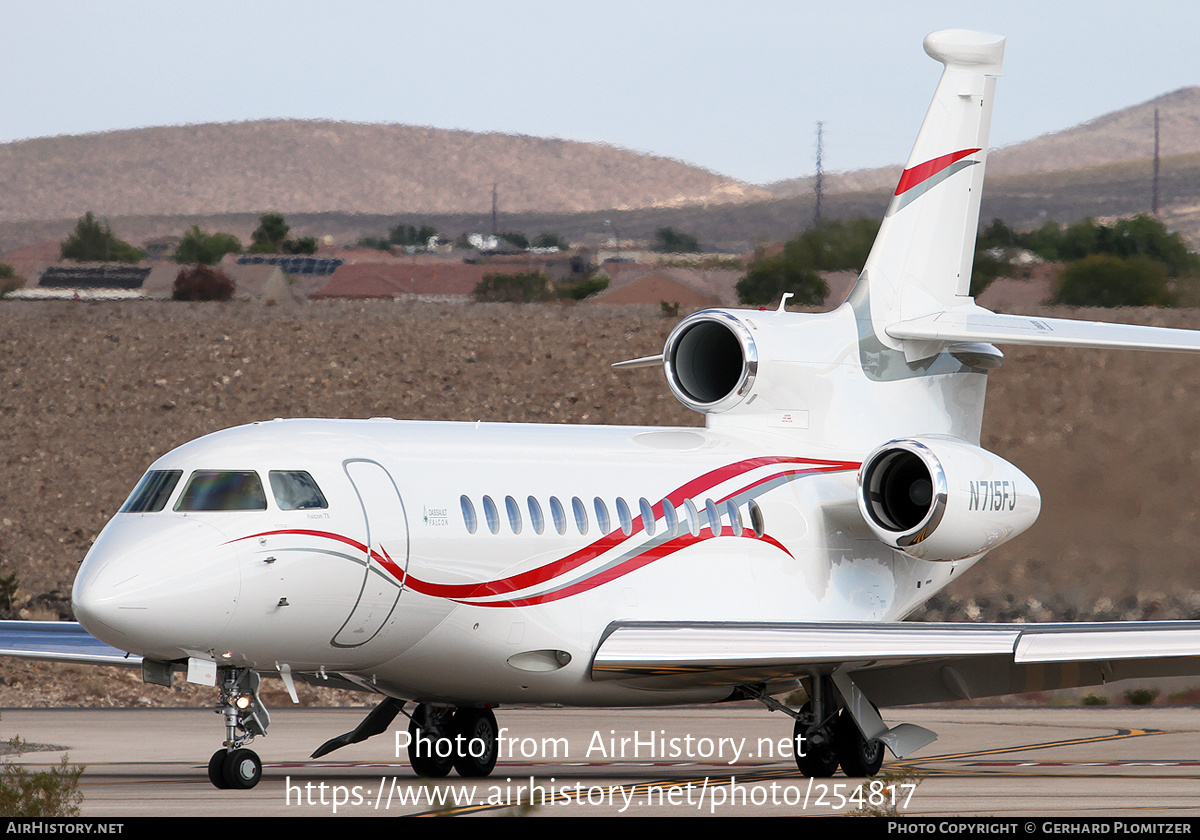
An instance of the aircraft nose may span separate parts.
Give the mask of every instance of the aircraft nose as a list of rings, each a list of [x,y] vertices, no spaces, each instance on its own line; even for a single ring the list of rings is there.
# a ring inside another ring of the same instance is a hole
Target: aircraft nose
[[[198,519],[167,514],[118,514],[95,542],[77,573],[72,594],[75,616],[88,632],[112,646],[156,659],[175,659],[212,649],[231,616],[239,596],[240,580],[235,553],[220,530]]]

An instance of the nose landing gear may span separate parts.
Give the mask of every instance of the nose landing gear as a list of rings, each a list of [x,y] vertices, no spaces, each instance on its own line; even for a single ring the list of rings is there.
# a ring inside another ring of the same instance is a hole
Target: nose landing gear
[[[258,693],[261,680],[257,672],[242,668],[220,668],[217,673],[220,684],[220,700],[216,711],[225,717],[226,739],[223,748],[214,753],[208,764],[208,776],[213,785],[220,789],[249,789],[258,784],[262,774],[262,763],[255,752],[243,747],[259,735],[265,735],[270,721],[269,713],[259,698]]]

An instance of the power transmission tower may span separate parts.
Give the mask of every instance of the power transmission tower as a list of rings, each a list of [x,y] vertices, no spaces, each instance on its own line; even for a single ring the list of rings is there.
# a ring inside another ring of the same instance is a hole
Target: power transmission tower
[[[1152,211],[1155,217],[1159,217],[1159,181],[1160,159],[1159,130],[1159,111],[1156,107],[1154,114],[1154,151],[1153,174]]]
[[[814,187],[815,195],[815,206],[813,220],[813,227],[819,227],[821,223],[821,209],[823,190],[823,122],[818,120],[817,125],[816,160],[816,171]]]

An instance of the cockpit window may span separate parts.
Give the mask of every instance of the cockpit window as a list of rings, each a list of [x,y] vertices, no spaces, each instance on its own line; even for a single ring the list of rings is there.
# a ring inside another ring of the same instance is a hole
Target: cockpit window
[[[259,476],[253,471],[201,471],[193,472],[174,510],[179,511],[234,511],[267,510],[267,502]]]
[[[162,511],[182,475],[182,470],[153,470],[147,472],[121,508],[119,512],[141,513]]]
[[[269,480],[273,495],[280,510],[301,510],[326,509],[328,504],[317,484],[307,471],[269,471]]]

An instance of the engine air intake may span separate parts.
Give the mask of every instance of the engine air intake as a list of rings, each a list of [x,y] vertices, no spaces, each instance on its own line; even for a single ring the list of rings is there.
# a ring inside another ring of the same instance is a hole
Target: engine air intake
[[[757,372],[758,360],[755,344],[748,328],[735,317],[725,312],[713,310],[697,313],[681,322],[668,337],[664,351],[664,366],[669,385],[677,398],[686,406],[701,413],[720,412],[737,405],[750,393]]]

